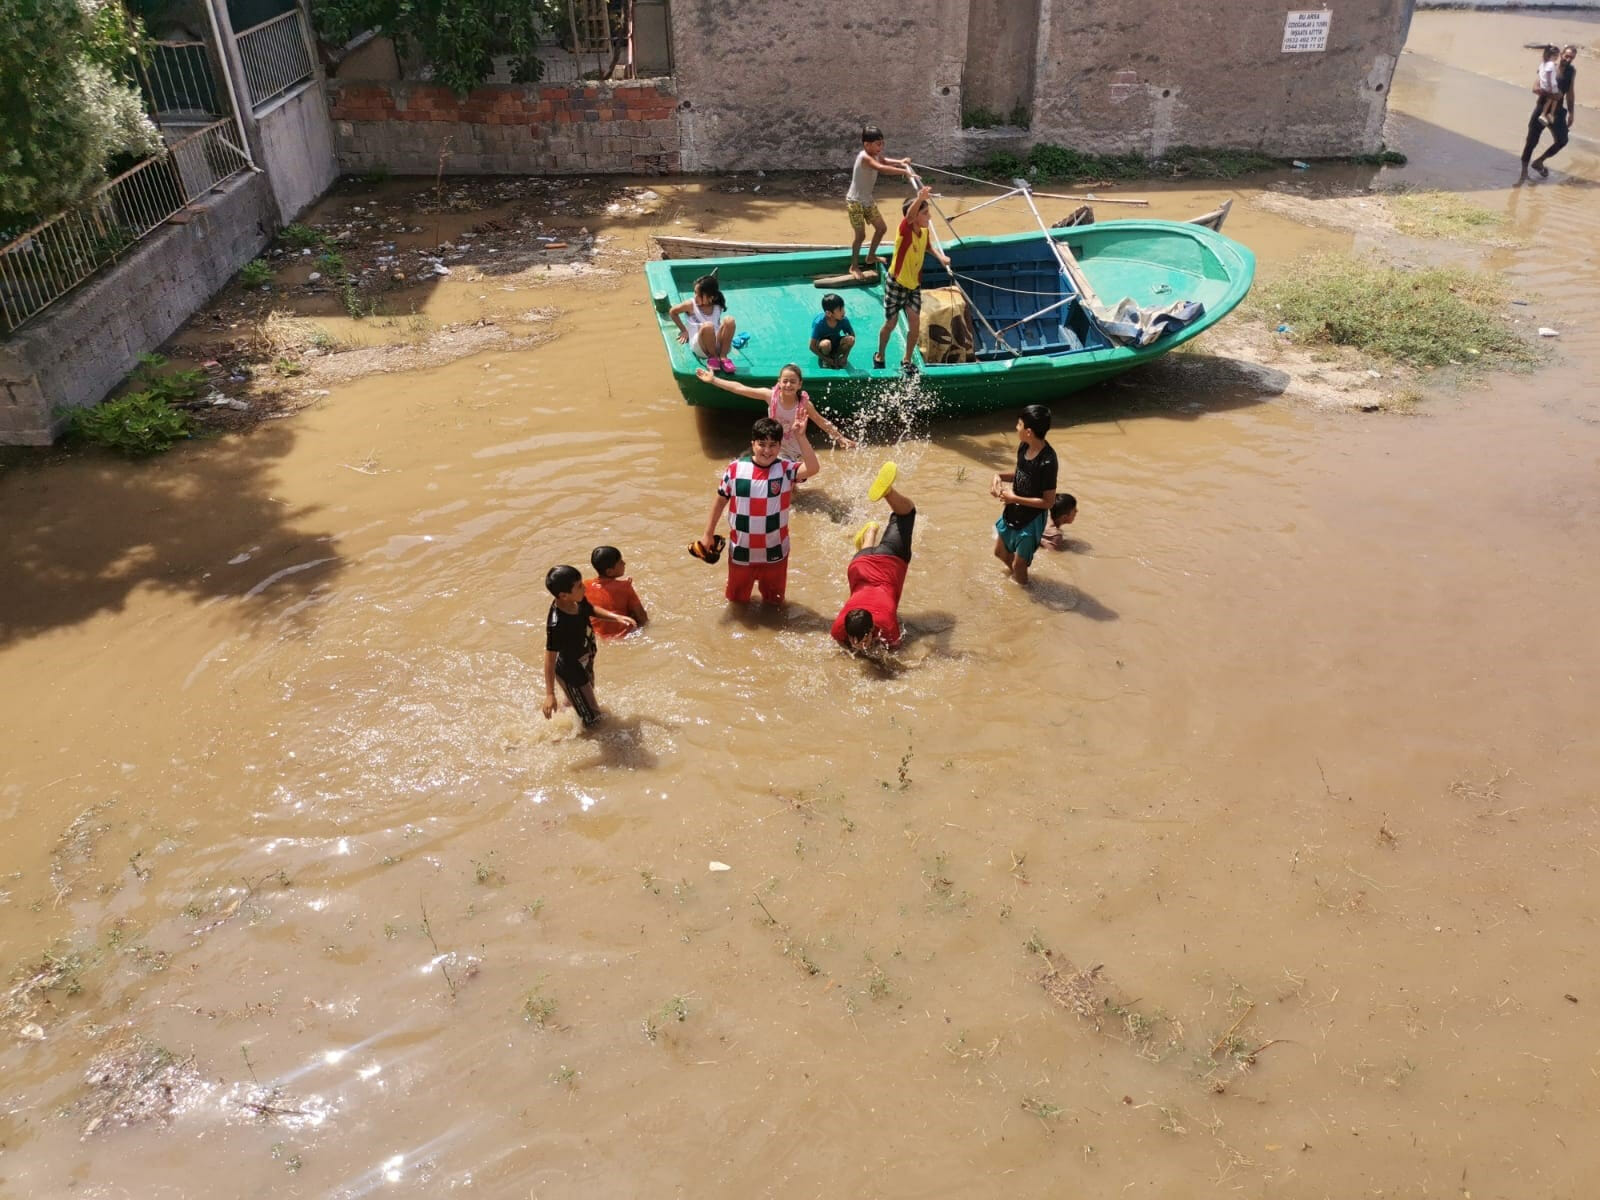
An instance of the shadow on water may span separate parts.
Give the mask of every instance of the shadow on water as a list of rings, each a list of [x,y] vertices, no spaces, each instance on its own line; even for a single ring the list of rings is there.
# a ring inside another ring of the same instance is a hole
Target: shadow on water
[[[748,631],[771,630],[805,634],[821,632],[826,634],[831,628],[831,621],[804,605],[788,600],[782,606],[767,604],[753,598],[749,604],[728,603],[719,618],[721,625],[737,625]]]
[[[660,758],[649,746],[645,737],[646,725],[671,732],[676,727],[653,717],[638,716],[622,717],[609,715],[584,739],[594,755],[569,764],[572,771],[611,768],[634,770],[650,770],[660,765]]]
[[[1075,613],[1095,621],[1113,621],[1119,619],[1120,614],[1102,603],[1079,587],[1058,580],[1031,575],[1025,592],[1030,599],[1051,611]]]
[[[272,495],[271,467],[290,452],[295,435],[280,421],[245,436],[228,436],[177,449],[155,460],[130,462],[97,452],[42,451],[0,474],[0,504],[10,516],[0,534],[0,560],[5,563],[5,586],[0,591],[0,646],[78,624],[101,614],[122,611],[134,591],[145,588],[188,594],[197,602],[231,597],[253,611],[274,603],[285,594],[302,597],[323,586],[343,568],[343,558],[331,533],[307,527],[317,509],[287,506]]]

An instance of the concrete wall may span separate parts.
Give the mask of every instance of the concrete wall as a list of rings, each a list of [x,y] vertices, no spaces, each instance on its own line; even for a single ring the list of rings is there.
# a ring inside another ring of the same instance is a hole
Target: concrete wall
[[[257,114],[261,154],[260,164],[268,175],[282,224],[290,223],[338,179],[339,169],[327,100],[314,79]]]
[[[116,266],[66,297],[0,344],[0,444],[43,445],[53,440],[63,423],[55,414],[58,408],[96,404],[136,366],[139,354],[159,346],[268,244],[273,231],[277,204],[265,174],[247,173],[234,177],[194,206],[183,224],[167,224],[144,240]]]
[[[1185,8],[1183,19],[1165,29],[1153,9],[1049,0],[1041,41],[1031,134],[1037,139],[1097,151],[1159,153],[1174,145],[1227,146],[1301,157],[1369,152],[1379,148],[1390,80],[1410,22],[1410,0],[1360,0],[1333,9],[1327,48],[1324,52],[1282,53],[1286,7],[1253,0],[1220,0],[1209,7]]]
[[[535,172],[550,174],[675,172],[681,168],[677,95],[670,80],[643,80],[561,85],[492,85],[477,89],[463,100],[446,88],[431,83],[333,80],[328,82],[339,164],[346,172],[383,168],[398,174],[433,174],[439,167],[441,149],[449,139],[446,173],[479,174]]]
[[[969,0],[852,0],[826,12],[778,0],[672,0],[671,17],[675,71],[681,107],[684,170],[845,168],[860,148],[859,126],[867,120],[884,127],[889,154],[912,153],[923,161],[946,163],[960,160],[961,81],[967,54]]]
[[[1132,5],[1108,0],[1039,0],[1034,63],[1021,61],[1027,43],[1009,21],[995,20],[990,0],[853,0],[827,19],[828,37],[816,37],[792,4],[773,0],[673,0],[672,21],[685,170],[843,167],[854,155],[863,118],[885,127],[888,150],[932,163],[973,161],[1000,144],[1007,148],[1045,141],[1105,152],[1158,152],[1177,144],[1258,149],[1287,156],[1368,152],[1378,146],[1390,78],[1409,23],[1411,0],[1351,0],[1333,10],[1329,48],[1316,53],[1282,53],[1284,18],[1292,5],[1250,0],[1219,0],[1211,6]],[[1031,129],[1000,134],[960,129],[964,75],[980,93],[969,101],[991,106],[1003,99],[1005,74],[1026,79],[1032,67]]]

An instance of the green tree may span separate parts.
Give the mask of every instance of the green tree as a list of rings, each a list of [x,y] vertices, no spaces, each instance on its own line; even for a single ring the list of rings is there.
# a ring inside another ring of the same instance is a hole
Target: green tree
[[[403,54],[415,46],[432,66],[435,79],[463,96],[493,74],[493,55],[508,55],[514,82],[538,81],[543,67],[535,55],[541,33],[546,28],[562,30],[565,6],[560,0],[311,0],[312,18],[319,36],[332,45],[341,46],[366,29],[389,35]]]
[[[146,156],[161,149],[159,134],[144,112],[139,93],[126,80],[140,34],[117,0],[7,0],[0,24],[0,225],[47,216],[80,200],[106,179],[106,166],[118,155]]]

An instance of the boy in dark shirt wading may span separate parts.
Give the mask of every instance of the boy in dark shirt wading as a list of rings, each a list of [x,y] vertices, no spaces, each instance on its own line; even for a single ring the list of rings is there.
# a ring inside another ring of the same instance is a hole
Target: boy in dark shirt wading
[[[1047,516],[1056,499],[1058,464],[1056,453],[1045,438],[1052,424],[1052,413],[1043,405],[1029,405],[1016,422],[1020,441],[1014,471],[995,474],[991,486],[990,495],[1005,502],[1005,507],[995,526],[997,536],[993,552],[1020,585],[1028,583],[1028,570],[1043,537]]]
[[[587,598],[581,573],[569,564],[551,568],[546,577],[546,587],[554,598],[547,616],[546,648],[544,676],[546,694],[542,709],[545,719],[552,718],[557,706],[555,686],[558,680],[567,699],[586,728],[596,723],[602,715],[595,696],[593,666],[597,642],[590,622],[596,617],[618,623],[625,632],[636,627],[634,618],[592,605]]]

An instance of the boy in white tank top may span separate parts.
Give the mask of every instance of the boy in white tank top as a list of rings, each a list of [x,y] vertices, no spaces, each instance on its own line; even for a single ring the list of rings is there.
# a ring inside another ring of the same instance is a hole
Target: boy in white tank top
[[[862,149],[855,158],[847,200],[847,213],[853,232],[850,273],[859,276],[874,272],[881,262],[877,257],[878,246],[887,232],[887,225],[872,196],[879,173],[900,175],[908,178],[912,176],[910,158],[889,158],[884,155],[884,135],[878,127],[869,124],[862,129]],[[868,221],[873,224],[873,235],[864,267],[859,253],[864,240]]]

